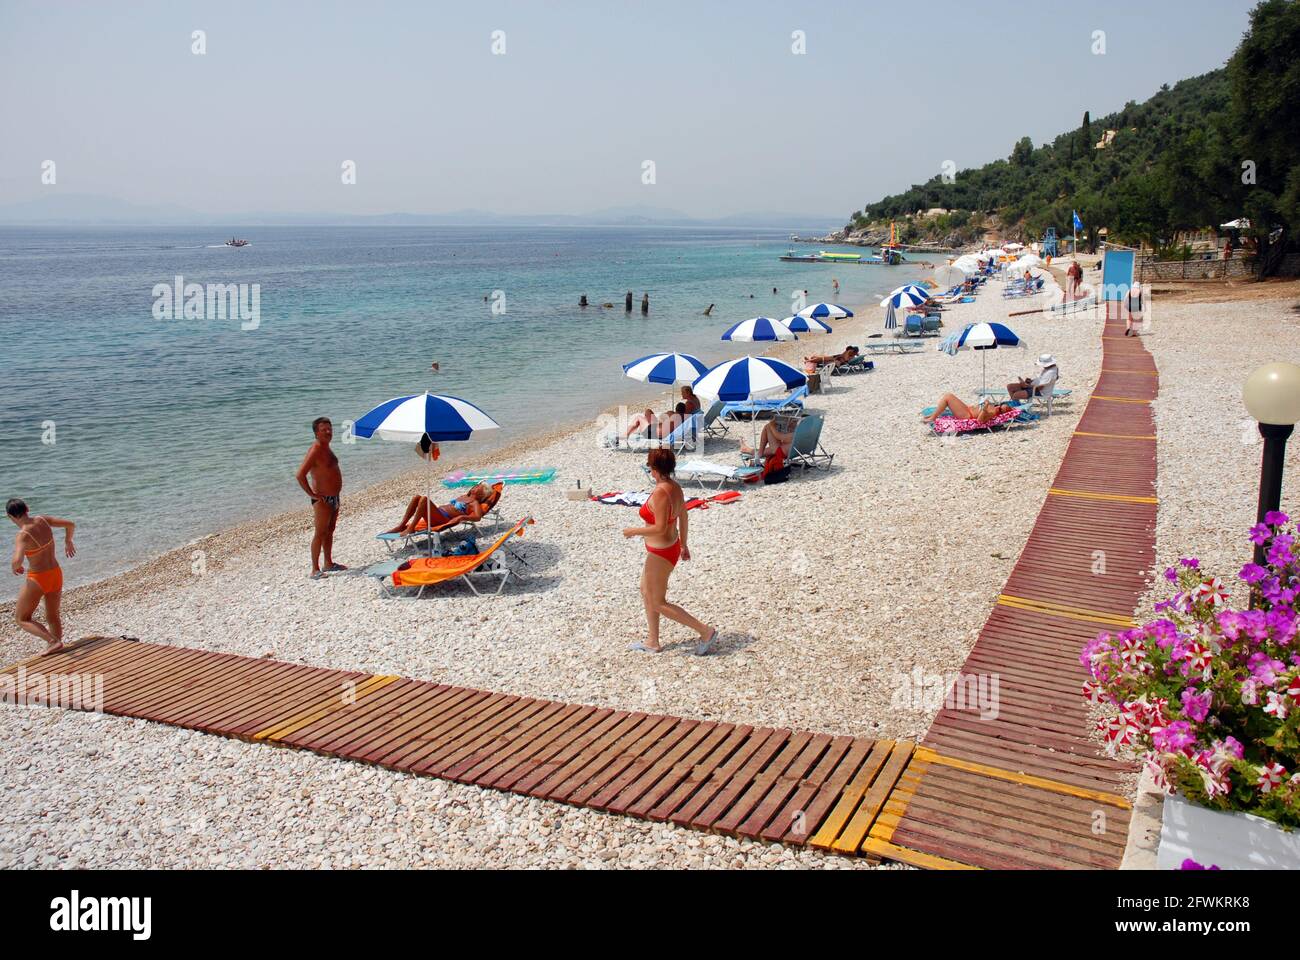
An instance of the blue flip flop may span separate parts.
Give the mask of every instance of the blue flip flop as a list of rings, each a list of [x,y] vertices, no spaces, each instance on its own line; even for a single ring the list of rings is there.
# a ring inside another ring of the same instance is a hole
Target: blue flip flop
[[[698,657],[706,655],[712,651],[719,637],[719,631],[714,629],[709,638],[697,646],[695,653]]]

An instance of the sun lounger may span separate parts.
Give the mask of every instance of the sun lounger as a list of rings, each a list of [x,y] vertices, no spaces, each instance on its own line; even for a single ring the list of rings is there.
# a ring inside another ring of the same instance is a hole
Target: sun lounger
[[[755,401],[727,403],[721,416],[732,419],[740,419],[746,416],[755,418],[769,416],[802,408],[804,399],[808,394],[808,389],[805,384],[783,398],[753,400]]]
[[[703,416],[697,412],[687,417],[666,439],[654,439],[636,435],[627,438],[625,447],[620,448],[640,452],[662,448],[671,449],[678,453],[688,450],[694,450],[697,444]]]
[[[928,315],[922,319],[922,329],[923,335],[932,335],[936,336],[940,335],[942,324],[941,318],[936,315]]]
[[[698,485],[703,489],[709,489],[711,484],[713,489],[721,489],[726,483],[733,482],[739,483],[762,474],[762,468],[758,466],[732,466],[699,459],[694,459],[678,464],[677,474]]]
[[[923,345],[918,342],[898,339],[888,340],[869,341],[865,344],[864,349],[874,354],[893,352],[900,354],[919,352],[923,349]]]
[[[524,528],[535,521],[530,517],[520,521],[502,535],[487,550],[465,556],[418,557],[397,566],[382,583],[386,592],[393,596],[401,589],[417,589],[416,598],[421,597],[427,588],[436,584],[458,579],[463,580],[477,596],[482,594],[471,578],[477,576],[498,577],[500,581],[494,594],[500,594],[513,572],[502,555],[510,537],[523,535]]]
[[[497,485],[497,481],[508,484],[528,484],[547,483],[554,479],[557,469],[553,467],[539,467],[537,468],[522,468],[492,473],[475,473],[457,470],[447,475],[442,482],[445,487],[452,488],[474,486],[481,482]]]
[[[791,445],[791,450],[786,462],[792,465],[797,465],[804,469],[811,467],[829,470],[835,455],[827,452],[820,442],[821,433],[824,423],[824,417],[814,415],[803,418],[796,427]]]
[[[837,364],[832,371],[831,375],[835,376],[847,374],[865,372],[874,370],[874,362],[866,359],[863,355],[859,355],[846,362]]]
[[[725,436],[729,429],[726,421],[722,416],[726,404],[721,401],[714,401],[704,414],[699,433],[701,440],[705,437],[720,438]]]
[[[1019,426],[1026,426],[1038,421],[1038,415],[1030,411],[1028,407],[1016,404],[1016,409],[1000,415],[989,421],[982,423],[975,418],[966,419],[944,416],[928,424],[933,434],[940,436],[992,432],[997,430],[1008,431]],[[930,407],[922,411],[923,416],[929,416],[935,409]]]
[[[910,316],[905,319],[904,327],[902,329],[902,335],[909,337],[918,337],[923,336],[923,327],[921,318],[914,316]]]

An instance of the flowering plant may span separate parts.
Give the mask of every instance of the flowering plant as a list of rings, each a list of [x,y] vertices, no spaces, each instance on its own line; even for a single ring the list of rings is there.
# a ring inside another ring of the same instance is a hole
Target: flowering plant
[[[1300,554],[1287,514],[1273,512],[1251,530],[1251,541],[1265,550],[1266,565],[1247,564],[1238,575],[1256,597],[1252,609],[1229,609],[1229,593],[1219,578],[1203,573],[1197,559],[1182,559],[1164,575],[1178,589],[1174,596],[1155,605],[1160,619],[1118,634],[1103,633],[1086,645],[1080,658],[1092,678],[1083,684],[1083,696],[1103,708],[1098,726],[1110,756],[1122,748],[1142,752],[1158,787],[1213,809],[1250,812],[1289,828],[1300,827],[1300,644],[1297,640],[1296,597],[1300,594]]]

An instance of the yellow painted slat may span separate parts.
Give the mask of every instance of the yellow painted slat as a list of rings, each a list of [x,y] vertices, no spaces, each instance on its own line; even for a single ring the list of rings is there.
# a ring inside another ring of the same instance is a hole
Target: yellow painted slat
[[[1086,491],[1078,491],[1053,487],[1048,490],[1049,495],[1064,496],[1110,502],[1117,502],[1141,504],[1157,504],[1158,500],[1154,497],[1145,497],[1126,495],[1098,493]]]
[[[1093,394],[1091,399],[1096,400],[1140,404],[1148,404],[1152,401],[1145,399],[1128,398],[1109,396],[1104,396]]]
[[[859,802],[887,760],[896,744],[891,740],[880,740],[874,745],[854,778],[843,790],[840,798],[817,832],[809,841],[809,845],[821,849],[830,849],[857,807]]]
[[[878,814],[894,789],[898,779],[910,760],[915,748],[912,743],[900,743],[893,750],[840,835],[832,845],[832,849],[840,853],[853,854],[858,852]]]
[[[869,837],[863,842],[862,851],[884,859],[888,859],[925,869],[938,870],[978,870],[979,868],[952,860],[908,849],[883,840]]]
[[[930,748],[917,747],[917,756],[929,763],[942,765],[1051,792],[1094,801],[1127,810],[1132,809],[1131,804],[1126,798],[1106,792],[1093,790],[1044,778],[942,755]]]
[[[1075,607],[1029,598],[1023,598],[1004,594],[999,596],[997,603],[1003,606],[1088,622],[1094,622],[1106,625],[1128,627],[1136,626],[1136,622],[1132,617]]]
[[[253,740],[277,741],[317,721],[330,713],[356,703],[369,694],[399,679],[397,676],[373,675],[356,686],[351,703],[344,702],[342,692],[332,693],[318,700],[311,706],[291,717],[253,734]]]

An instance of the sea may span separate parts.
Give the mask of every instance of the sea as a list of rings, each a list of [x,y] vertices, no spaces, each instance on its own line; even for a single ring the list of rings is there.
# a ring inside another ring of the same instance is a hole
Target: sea
[[[220,229],[160,227],[0,227],[0,498],[23,497],[34,511],[75,520],[78,557],[63,561],[70,586],[100,579],[221,528],[307,505],[293,477],[312,438],[310,421],[328,415],[338,428],[388,398],[427,391],[462,397],[480,406],[502,426],[469,454],[581,421],[646,388],[623,377],[622,363],[667,350],[694,354],[711,365],[764,347],[720,341],[723,330],[751,316],[786,317],[804,289],[809,300],[859,304],[926,274],[923,268],[788,263],[778,259],[792,247],[789,230],[640,227],[284,227],[249,227],[244,248],[229,247]],[[348,493],[420,464],[408,445],[360,439],[337,445]],[[186,316],[181,295],[193,285],[243,285],[245,314]],[[842,349],[841,336],[818,338],[812,349]],[[15,576],[0,594],[12,598],[20,584]],[[635,297],[631,314],[623,308],[627,291]]]

